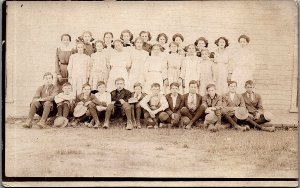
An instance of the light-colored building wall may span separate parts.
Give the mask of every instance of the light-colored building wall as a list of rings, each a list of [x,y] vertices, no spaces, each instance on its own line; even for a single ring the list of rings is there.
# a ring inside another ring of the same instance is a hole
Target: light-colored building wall
[[[246,34],[251,37],[250,45],[257,57],[255,78],[257,92],[261,93],[265,109],[288,112],[291,108],[295,108],[298,69],[297,68],[297,7],[295,1],[210,1],[174,2],[109,2],[7,2],[7,10],[6,67],[7,71],[6,106],[6,116],[26,116],[29,109],[29,104],[38,86],[42,84],[42,74],[47,71],[54,72],[55,51],[60,42],[60,34],[69,33],[72,37],[72,42],[85,30],[90,30],[96,39],[102,39],[104,32],[109,31],[113,32],[115,38],[119,38],[122,29],[130,29],[136,37],[141,30],[147,30],[151,32],[154,41],[158,33],[164,32],[170,37],[176,33],[182,33],[185,38],[184,44],[193,43],[199,36],[205,36],[209,41],[209,49],[215,49],[214,40],[221,36],[225,36],[229,39],[231,51],[238,47],[237,38],[242,34]]]

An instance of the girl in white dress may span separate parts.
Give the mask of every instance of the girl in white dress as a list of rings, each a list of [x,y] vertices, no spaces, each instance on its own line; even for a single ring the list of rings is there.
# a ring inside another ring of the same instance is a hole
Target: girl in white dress
[[[98,39],[95,43],[97,52],[93,53],[91,56],[91,66],[90,77],[89,82],[93,90],[96,90],[97,88],[97,84],[99,81],[103,81],[106,83],[107,83],[108,77],[108,66],[107,68],[108,62],[108,58],[107,54],[103,49],[105,45],[103,41],[99,40]]]
[[[253,52],[249,49],[248,45],[250,41],[249,37],[245,35],[241,35],[238,39],[239,45],[240,43],[240,48],[238,48],[233,57],[233,63],[234,61],[233,67],[233,71],[231,79],[237,81],[237,92],[241,94],[244,90],[244,86],[246,81],[249,80],[253,80],[253,74],[255,70],[255,56]]]
[[[123,44],[121,40],[115,40],[114,43],[114,48],[115,48],[109,55],[109,59],[108,64],[109,70],[110,68],[109,77],[107,83],[107,90],[110,92],[115,89],[115,79],[119,77],[120,77],[124,78],[125,82],[125,87],[127,90],[128,78],[128,74],[131,64],[131,60],[129,52],[123,48]]]
[[[76,96],[80,94],[82,89],[82,85],[87,83],[89,78],[90,56],[84,54],[84,43],[80,42],[79,41],[76,45],[77,53],[70,56],[69,63],[68,67],[67,67],[69,75],[69,81],[72,85],[73,86],[73,90],[76,94]]]
[[[189,92],[189,82],[192,80],[194,80],[198,82],[199,84],[199,79],[200,75],[199,70],[200,58],[196,56],[196,52],[195,54],[196,49],[194,44],[191,44],[186,47],[187,52],[186,55],[186,56],[183,60],[183,69],[181,73],[181,78],[185,79],[184,80],[183,84],[184,82],[183,88],[184,86],[184,92],[187,93]]]
[[[134,42],[135,49],[131,50],[131,66],[129,74],[129,79],[127,87],[128,87],[130,91],[133,91],[133,87],[136,82],[139,82],[143,84],[141,85],[144,85],[143,80],[144,82],[143,75],[143,70],[145,63],[146,60],[149,55],[149,54],[147,51],[143,50],[143,45],[144,43],[143,38],[139,37],[137,37]]]
[[[176,42],[178,45],[178,54],[184,56],[186,55],[184,54],[186,54],[184,50],[183,45],[184,38],[182,34],[177,33],[175,34],[174,34],[172,38],[173,42]]]
[[[154,44],[151,49],[151,56],[149,56],[146,60],[144,70],[145,93],[149,94],[151,93],[151,85],[154,83],[159,83],[163,89],[164,84],[168,86],[167,79],[167,61],[165,57],[166,56],[159,55],[162,53],[162,49],[161,45],[157,44]],[[162,89],[161,93],[165,93],[166,92]]]
[[[173,83],[174,82],[178,83],[180,87],[179,88],[179,93],[183,94],[182,85],[182,83],[183,79],[179,76],[181,76],[181,72],[183,68],[183,56],[178,54],[178,47],[179,47],[178,43],[174,42],[171,42],[169,45],[170,50],[169,54],[167,54],[166,58],[167,58],[168,76],[168,80],[169,84]],[[168,94],[170,91],[169,87],[166,88]]]
[[[208,49],[206,48],[201,50],[201,60],[199,68],[200,74],[200,90],[199,94],[202,96],[204,96],[206,93],[206,88],[208,84],[214,84],[215,79],[214,78],[214,69],[212,60],[209,57],[210,53]]]
[[[229,46],[229,42],[227,38],[223,37],[219,37],[215,42],[215,43],[218,47],[215,51],[214,60],[215,64],[216,78],[216,85],[217,93],[221,95],[227,92],[228,85],[227,82],[231,79],[232,69],[232,64],[231,66],[232,61],[231,57],[227,48]]]

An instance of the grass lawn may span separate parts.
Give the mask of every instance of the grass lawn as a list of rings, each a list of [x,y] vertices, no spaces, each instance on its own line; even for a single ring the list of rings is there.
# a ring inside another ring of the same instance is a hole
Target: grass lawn
[[[31,129],[24,129],[19,123],[5,125],[5,161],[6,167],[5,172],[7,176],[40,177],[62,176],[75,177],[232,177],[236,178],[241,177],[281,177],[294,178],[298,177],[298,156],[298,130],[279,130],[273,133],[254,130],[247,132],[240,132],[233,130],[226,130],[215,133],[202,129],[185,130],[181,129],[166,129],[150,130],[144,129],[130,131],[123,129],[119,126],[114,126],[107,130],[101,129],[90,129],[85,127],[60,129],[56,128],[40,129],[35,126]]]

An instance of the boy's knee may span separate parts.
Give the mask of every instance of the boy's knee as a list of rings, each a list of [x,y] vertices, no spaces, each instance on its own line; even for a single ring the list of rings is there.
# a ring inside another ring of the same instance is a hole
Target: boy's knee
[[[54,104],[50,101],[46,101],[44,104],[44,108],[48,108],[52,107],[52,104]]]
[[[31,106],[33,106],[37,108],[40,107],[40,102],[38,101],[33,101],[31,104]]]
[[[165,112],[161,112],[159,115],[159,120],[163,122],[167,120],[169,117],[169,115]]]
[[[140,103],[137,103],[135,106],[135,108],[141,108]]]
[[[131,105],[129,103],[125,102],[124,104],[123,102],[122,108],[125,110],[131,110]]]
[[[183,107],[180,111],[182,115],[188,114],[189,112],[189,110],[185,107]]]
[[[93,108],[97,106],[92,102],[88,104],[88,108]]]

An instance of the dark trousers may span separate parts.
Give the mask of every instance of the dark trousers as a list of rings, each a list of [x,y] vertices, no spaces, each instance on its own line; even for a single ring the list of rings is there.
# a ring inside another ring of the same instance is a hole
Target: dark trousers
[[[119,111],[117,107],[113,104],[109,104],[106,110],[105,117],[105,121],[109,121],[111,117],[111,115],[114,115],[116,111]],[[129,103],[125,102],[121,107],[121,113],[125,113],[127,120],[128,121],[132,121],[131,112],[131,107]]]
[[[191,123],[192,123],[196,122],[199,118],[203,118],[204,120],[205,114],[205,107],[201,105],[202,106],[200,106],[194,111],[189,110],[187,107],[183,107],[181,110],[181,115],[184,116],[188,117],[189,118]]]
[[[47,120],[48,116],[50,116],[51,117],[56,115],[57,113],[56,103],[55,103],[52,101],[47,101],[43,102],[37,101],[33,101],[30,105],[30,109],[29,113],[28,118],[32,120],[35,114],[37,114],[42,117],[42,120]]]
[[[71,102],[65,101],[61,103],[59,103],[57,108],[58,112],[57,114],[58,116],[62,116],[67,118],[73,110],[73,106],[69,103]]]

